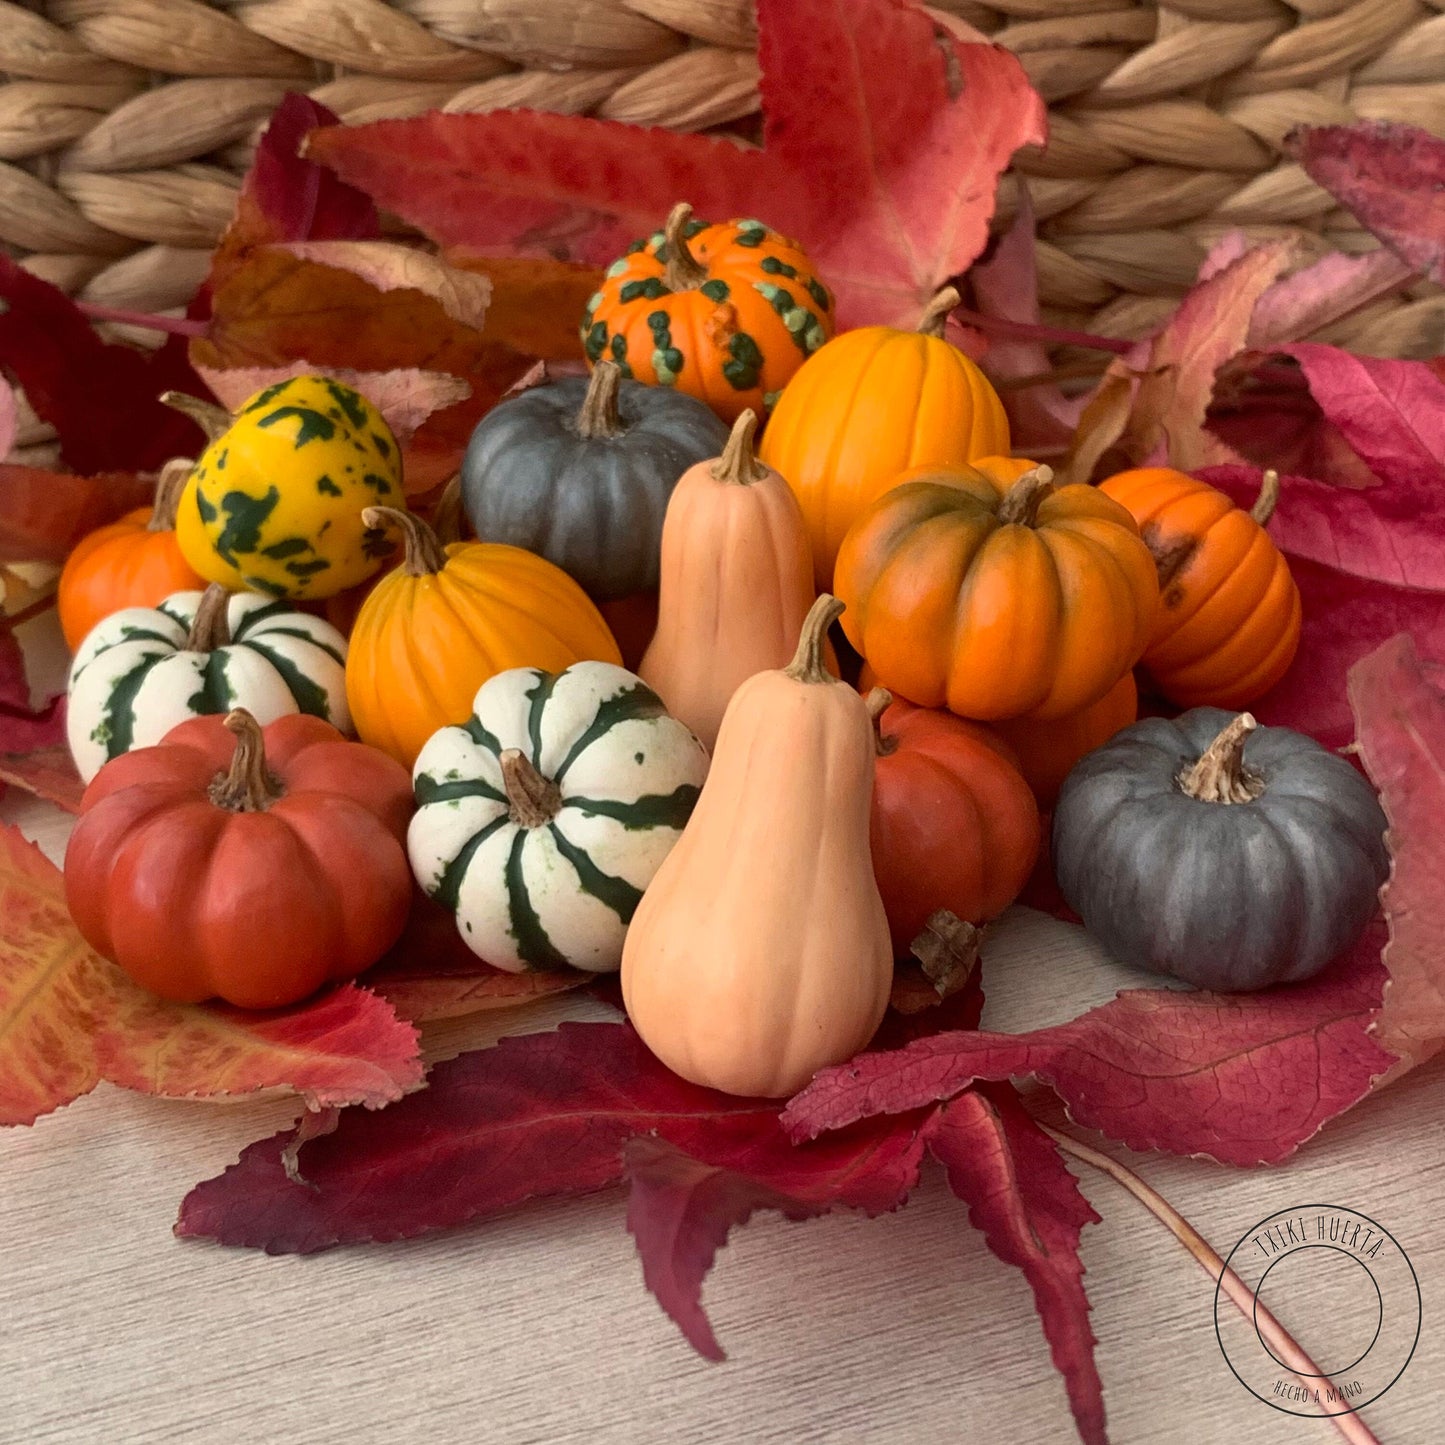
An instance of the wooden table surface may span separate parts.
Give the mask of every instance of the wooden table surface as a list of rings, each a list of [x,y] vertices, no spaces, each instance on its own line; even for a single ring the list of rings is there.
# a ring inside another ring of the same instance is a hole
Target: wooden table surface
[[[1065,1445],[1076,1437],[1021,1274],[995,1260],[932,1168],[906,1210],[877,1221],[841,1214],[797,1226],[766,1214],[735,1234],[706,1285],[704,1299],[729,1360],[716,1366],[695,1357],[643,1288],[620,1191],[526,1208],[505,1219],[400,1244],[279,1258],[171,1236],[177,1205],[191,1184],[221,1171],[246,1144],[291,1122],[296,1104],[279,1099],[222,1106],[154,1100],[105,1086],[56,1115],[0,1135],[0,1443],[153,1442],[546,1443],[732,1442]],[[1414,1263],[1425,1302],[1420,1344],[1404,1377],[1363,1415],[1385,1445],[1445,1441],[1445,1326],[1435,1312],[1445,1286],[1445,1133],[1439,1126],[1445,1060],[1438,1060],[1330,1126],[1286,1165],[1260,1172],[1109,1148],[1170,1199],[1222,1253],[1273,1210],[1324,1200],[1370,1214],[1393,1233]],[[1105,1220],[1084,1232],[1083,1251],[1113,1445],[1287,1445],[1338,1440],[1332,1426],[1269,1409],[1236,1383],[1215,1340],[1212,1284],[1169,1234],[1110,1181],[1081,1166],[1081,1185]],[[986,954],[987,1026],[1010,1031],[1064,1019],[1138,980],[1044,915],[1016,909],[996,927]],[[432,1057],[606,1011],[591,1000],[573,998],[429,1028]],[[1324,1286],[1292,1298],[1284,1320],[1307,1349],[1325,1350],[1341,1306]],[[0,809],[59,860],[69,826],[62,814],[11,793]]]

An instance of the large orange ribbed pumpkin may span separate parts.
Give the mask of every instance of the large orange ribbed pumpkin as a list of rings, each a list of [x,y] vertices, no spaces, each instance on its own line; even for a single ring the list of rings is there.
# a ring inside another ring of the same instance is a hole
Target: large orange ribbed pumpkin
[[[1092,486],[1055,487],[1048,467],[1036,467],[1011,480],[1020,462],[985,459],[975,467],[954,466],[904,478],[860,515],[839,549],[834,591],[845,604],[843,628],[884,687],[925,707],[945,706],[960,715],[988,721],[1031,714],[1046,720],[1078,711],[1103,696],[1140,656],[1153,630],[1158,588],[1153,559],[1128,511]]]
[[[1278,499],[1278,477],[1269,471],[1254,509],[1244,512],[1218,489],[1171,468],[1142,468],[1121,473],[1106,480],[1100,490],[1131,511],[1158,566],[1161,597],[1154,629],[1142,661],[1164,694],[1180,707],[1212,706],[1236,710],[1251,705],[1280,680],[1291,665],[1299,644],[1302,615],[1300,594],[1285,558],[1264,530]]]
[[[949,287],[936,296],[917,332],[874,325],[841,333],[807,360],[785,389],[764,432],[759,458],[787,478],[800,503],[812,540],[816,586],[830,588],[838,549],[853,520],[905,470],[916,466],[966,463],[977,457],[1009,451],[1009,426],[1000,400],[976,364],[942,338],[947,313],[958,304],[958,293]]]

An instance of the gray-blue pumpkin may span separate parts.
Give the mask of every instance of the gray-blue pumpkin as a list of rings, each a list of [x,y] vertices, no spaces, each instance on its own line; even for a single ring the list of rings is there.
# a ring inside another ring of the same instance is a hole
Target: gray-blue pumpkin
[[[673,487],[687,467],[722,454],[728,428],[702,403],[683,393],[622,379],[615,363],[599,362],[589,379],[569,378],[534,387],[498,405],[474,429],[461,469],[464,506],[479,539],[515,545],[541,555],[566,571],[596,600],[607,600],[657,588],[662,524]]]
[[[1378,891],[1389,869],[1383,835],[1387,822],[1373,789],[1357,770],[1307,736],[1285,728],[1258,727],[1251,715],[1198,707],[1171,721],[1154,717],[1132,725],[1080,761],[1063,784],[1054,813],[1053,858],[1062,895],[1117,959],[1218,991],[1250,990],[1311,977],[1352,945],[1378,909]]]

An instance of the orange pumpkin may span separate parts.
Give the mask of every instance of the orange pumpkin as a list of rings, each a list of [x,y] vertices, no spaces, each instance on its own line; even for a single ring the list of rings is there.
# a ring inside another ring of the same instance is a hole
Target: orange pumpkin
[[[832,586],[834,562],[845,533],[859,514],[909,468],[971,462],[976,457],[1009,451],[1009,425],[999,398],[976,364],[942,338],[946,316],[959,302],[958,292],[948,287],[933,300],[917,332],[875,325],[844,332],[819,350],[788,385],[769,422],[760,449],[760,458],[787,478],[799,500],[812,539],[815,583],[820,589]]]
[[[955,466],[913,476],[878,498],[850,528],[837,558],[836,593],[845,604],[843,629],[884,687],[909,700],[985,721],[1032,714],[1048,720],[1076,712],[1101,698],[1141,655],[1153,628],[1158,588],[1154,562],[1129,512],[1091,486],[1055,487],[1048,467],[1034,467],[1010,482],[1018,463],[986,460],[977,467]]]
[[[642,383],[673,387],[699,399],[729,423],[747,409],[765,415],[796,371],[833,333],[833,300],[798,244],[751,219],[709,224],[693,219],[690,205],[678,204],[669,215],[664,230],[637,244],[609,268],[601,289],[590,299],[581,328],[588,361],[611,359],[630,377]]]
[[[1161,603],[1143,662],[1165,696],[1184,709],[1204,705],[1234,710],[1250,706],[1280,680],[1291,665],[1299,645],[1302,616],[1300,595],[1285,558],[1264,530],[1280,495],[1277,474],[1266,471],[1262,490],[1251,512],[1238,508],[1221,490],[1170,468],[1142,468],[1118,474],[1103,482],[1100,490],[1130,510],[1158,566]]]
[[[191,470],[190,460],[168,463],[159,476],[153,506],[134,510],[85,536],[70,553],[58,582],[57,604],[62,632],[72,652],[99,621],[128,606],[152,607],[174,592],[204,590],[207,584],[184,559],[175,534],[176,509]]]
[[[556,566],[522,549],[498,543],[461,542],[442,547],[428,525],[413,513],[385,507],[366,508],[362,518],[367,527],[400,527],[406,543],[405,560],[375,585],[356,618],[347,652],[346,689],[353,724],[361,739],[411,767],[424,744],[443,726],[466,724],[479,687],[498,671],[529,666],[554,674],[583,659],[620,663],[618,647],[597,609],[575,581]]]
[[[1076,713],[1045,722],[1029,716],[998,722],[997,731],[1016,753],[1022,774],[1035,794],[1040,809],[1052,808],[1062,784],[1077,762],[1138,718],[1138,693],[1133,671],[1126,672],[1104,697]]]

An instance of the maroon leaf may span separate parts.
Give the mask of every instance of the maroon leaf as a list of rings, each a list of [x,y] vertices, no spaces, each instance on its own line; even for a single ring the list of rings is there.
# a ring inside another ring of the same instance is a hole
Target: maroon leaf
[[[16,786],[73,814],[78,814],[85,786],[77,774],[68,745],[62,743],[29,751],[0,753],[0,783]],[[0,735],[4,734],[4,725],[0,722]]]
[[[43,711],[33,711],[28,708],[0,705],[0,759],[42,750],[46,752],[62,747],[66,736],[64,697],[56,697]],[[0,780],[13,781],[22,786],[19,776],[8,777],[0,761]],[[13,644],[13,639],[6,635],[0,641],[0,651],[4,650],[6,642]]]
[[[951,1190],[967,1204],[970,1219],[998,1258],[1022,1270],[1030,1286],[1055,1366],[1063,1377],[1080,1437],[1088,1445],[1107,1445],[1104,1407],[1078,1247],[1083,1226],[1100,1221],[1053,1144],[1028,1115],[1010,1085],[974,1088],[937,1111],[923,1128],[929,1151],[944,1167]]]
[[[1379,1007],[1385,972],[1379,960],[1381,933],[1374,927],[1348,956],[1315,981],[1246,995],[1151,989],[1131,990],[1067,1023],[1016,1035],[959,1031],[923,1038],[894,1053],[870,1053],[818,1075],[785,1109],[782,1120],[795,1139],[806,1139],[881,1114],[901,1113],[958,1096],[975,1081],[1032,1075],[1055,1088],[1079,1124],[1098,1129],[1134,1149],[1205,1155],[1236,1166],[1277,1162],[1362,1097],[1395,1060],[1368,1033]]]
[[[1344,126],[1302,127],[1287,138],[1286,148],[1311,178],[1330,193],[1415,270],[1438,282],[1445,282],[1445,139],[1413,126],[1379,121],[1366,121]]]

